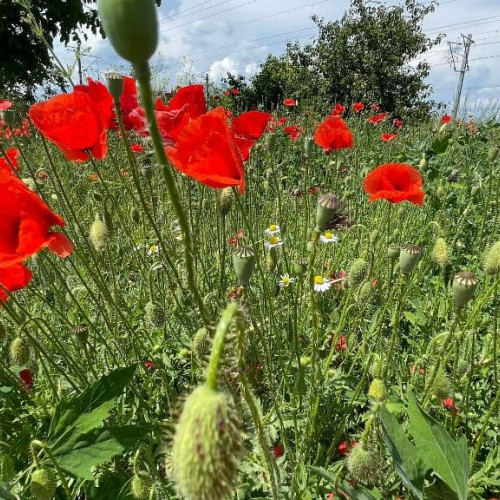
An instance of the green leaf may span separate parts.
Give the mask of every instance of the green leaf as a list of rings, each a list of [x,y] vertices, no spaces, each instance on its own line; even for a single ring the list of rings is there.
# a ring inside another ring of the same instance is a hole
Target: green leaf
[[[449,500],[457,500],[457,494],[453,491],[450,488],[444,481],[438,480],[436,482],[425,489],[425,500],[442,500],[444,499]]]
[[[467,486],[469,467],[466,438],[462,437],[457,442],[451,438],[442,424],[424,412],[419,406],[412,395],[410,395],[408,411],[410,419],[409,431],[415,440],[419,455],[425,464],[433,469],[434,473],[438,474],[458,496],[459,500],[467,500]]]
[[[15,496],[11,494],[8,490],[8,485],[2,481],[0,481],[0,499],[7,500],[17,500],[18,497]]]
[[[416,448],[410,443],[405,434],[402,427],[398,422],[396,417],[384,406],[381,406],[380,414],[383,430],[383,438],[392,456],[396,470],[402,481],[413,493],[419,500],[423,500],[424,497],[423,492],[424,482],[427,469],[419,458]]]
[[[347,498],[359,500],[382,500],[383,497],[381,496],[379,491],[375,490],[371,492],[364,488],[360,486],[351,486],[349,482],[345,481],[342,484],[341,490],[348,494]]]
[[[136,443],[150,432],[149,427],[127,426],[121,427],[111,427],[96,429],[85,434],[81,433],[75,428],[67,435],[65,440],[58,446],[52,449],[52,453],[60,466],[75,477],[89,480],[93,480],[92,468],[106,462],[118,454],[136,445]]]
[[[312,466],[307,466],[310,471],[319,476],[323,478],[333,484],[336,482],[336,476],[322,467]]]
[[[433,151],[437,154],[441,154],[445,153],[449,145],[449,142],[451,138],[451,134],[448,134],[443,137],[436,137],[431,144],[431,147]]]
[[[73,427],[78,428],[80,433],[85,433],[100,426],[105,418],[107,417],[117,398],[122,395],[124,388],[132,378],[136,369],[137,365],[133,365],[128,367],[118,369],[103,377],[82,393],[68,401],[62,401],[56,408],[49,433],[49,439],[54,439],[61,436],[64,432]]]

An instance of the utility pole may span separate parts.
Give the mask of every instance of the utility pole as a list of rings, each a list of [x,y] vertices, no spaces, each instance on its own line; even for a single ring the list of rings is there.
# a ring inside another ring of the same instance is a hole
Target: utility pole
[[[206,98],[208,102],[210,100],[210,96],[209,79],[209,75],[210,74],[206,73],[205,78],[205,88]]]
[[[83,83],[82,64],[81,57],[82,59],[81,48],[81,42],[82,41],[78,40],[76,55],[78,68],[79,82],[81,86]]]
[[[464,79],[465,73],[469,69],[468,62],[469,53],[471,45],[473,42],[472,38],[472,34],[468,34],[466,37],[462,35],[464,41],[464,45],[465,49],[462,58],[462,64],[461,66],[459,80],[457,88],[455,101],[452,114],[453,118],[456,118],[458,111]]]

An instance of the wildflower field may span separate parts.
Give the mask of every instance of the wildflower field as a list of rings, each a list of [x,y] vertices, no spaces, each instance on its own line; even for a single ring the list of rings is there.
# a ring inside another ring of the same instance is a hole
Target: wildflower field
[[[154,51],[155,16],[140,1],[142,12],[132,11],[136,39],[127,38],[131,12],[114,10],[114,0],[102,0],[99,7],[106,31],[117,52],[132,63],[134,77],[111,73],[31,106],[0,99],[0,498],[11,499],[345,499],[492,499],[500,495],[499,287],[500,281],[500,129],[498,123],[466,122],[444,114],[417,122],[391,114],[372,102],[343,103],[322,111],[301,103],[300,96],[288,96],[274,113],[240,110],[237,90],[207,97],[202,84],[181,87],[168,102],[152,91],[147,61]]]

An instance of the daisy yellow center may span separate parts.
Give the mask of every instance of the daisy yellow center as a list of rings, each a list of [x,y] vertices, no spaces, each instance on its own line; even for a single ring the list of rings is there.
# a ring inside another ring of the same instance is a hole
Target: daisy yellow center
[[[324,282],[324,280],[322,276],[315,276],[314,279],[314,283],[318,285],[322,285]]]
[[[271,236],[269,242],[271,243],[269,244],[275,245],[279,242],[279,238],[276,236]]]
[[[326,232],[325,234],[325,238],[328,239],[332,239],[333,236],[331,232]]]
[[[288,277],[284,277],[282,281],[284,285],[289,285],[290,283],[290,278]]]
[[[271,231],[275,231],[277,228],[277,226],[273,224],[269,226],[269,230]]]
[[[156,245],[152,245],[150,248],[151,253],[152,252],[154,252],[158,251],[158,246]]]

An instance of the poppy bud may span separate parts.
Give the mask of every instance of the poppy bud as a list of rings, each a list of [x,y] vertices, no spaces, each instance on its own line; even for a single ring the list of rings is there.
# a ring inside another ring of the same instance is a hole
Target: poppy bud
[[[412,244],[406,244],[401,247],[399,263],[400,265],[400,270],[402,274],[406,275],[410,274],[415,267],[418,263],[420,259],[421,253],[421,249],[419,246]]]
[[[158,41],[158,28],[156,7],[153,0],[98,0],[97,4],[103,27],[113,47],[119,55],[130,62],[135,66],[143,66],[155,52]]]
[[[487,252],[484,258],[484,267],[486,274],[492,275],[500,273],[500,241],[492,246]]]
[[[74,327],[73,332],[74,335],[76,340],[79,344],[84,345],[87,343],[88,339],[88,326],[84,323],[80,323]]]
[[[109,232],[105,222],[100,219],[97,214],[96,217],[90,228],[89,238],[95,250],[98,252],[102,251],[105,247],[108,240]]]
[[[306,259],[299,259],[298,261],[294,263],[294,274],[297,276],[301,276],[305,274],[307,270],[308,264],[308,260]]]
[[[432,252],[432,257],[435,262],[443,269],[449,259],[449,252],[448,247],[444,238],[437,238],[434,246]]]
[[[233,263],[236,275],[240,283],[243,287],[247,287],[249,283],[250,278],[254,270],[255,264],[255,252],[249,247],[240,247],[234,252],[233,259]]]
[[[148,322],[153,326],[159,328],[163,326],[165,321],[165,316],[163,308],[158,304],[151,301],[146,304],[145,309],[145,317]]]
[[[372,377],[378,378],[382,376],[384,368],[384,364],[381,358],[378,354],[374,353],[372,356],[370,361],[369,372]]]
[[[152,486],[152,480],[150,476],[142,472],[140,473],[135,473],[132,479],[131,484],[131,490],[133,495],[135,499],[140,500],[149,500]]]
[[[368,448],[362,443],[358,443],[349,454],[347,460],[347,468],[355,480],[368,484],[374,484],[380,476],[382,468],[380,457],[376,452]]]
[[[375,402],[380,403],[384,403],[387,399],[387,390],[382,380],[378,378],[375,378],[370,385],[368,393],[369,397],[373,398]]]
[[[124,86],[123,76],[116,72],[109,72],[105,74],[106,84],[109,92],[113,98],[115,105],[119,104],[120,98],[123,92]]]
[[[192,350],[195,355],[197,359],[203,359],[207,355],[210,343],[210,338],[207,330],[204,326],[197,331],[192,340]]]
[[[364,259],[360,258],[354,261],[349,269],[347,273],[348,281],[349,285],[352,287],[359,285],[367,278],[369,271],[369,264]]]
[[[313,147],[314,142],[312,137],[306,137],[304,140],[304,151],[306,158],[309,158],[311,155]]]
[[[12,362],[17,365],[25,365],[29,361],[30,357],[30,350],[29,345],[25,337],[17,336],[19,337],[14,338],[10,345],[10,357]]]
[[[400,255],[400,247],[398,244],[394,243],[390,243],[388,247],[387,254],[389,258],[393,261],[399,257]]]
[[[32,475],[31,478],[30,490],[35,500],[52,500],[56,492],[57,486],[57,481],[55,473],[50,469],[44,467],[36,470]]]
[[[474,273],[467,271],[462,271],[455,275],[452,287],[453,291],[455,306],[458,310],[463,307],[472,299],[476,288],[479,283],[479,279]]]
[[[324,229],[326,224],[331,220],[340,207],[339,199],[333,194],[329,193],[327,194],[321,195],[318,199],[316,218],[316,231],[320,232]]]
[[[431,391],[433,395],[435,395],[437,399],[442,400],[448,397],[450,389],[450,383],[446,372],[444,368],[440,366],[432,383]]]
[[[232,484],[237,473],[237,460],[241,447],[241,437],[236,427],[236,417],[235,410],[227,394],[204,385],[195,389],[186,400],[176,431],[173,442],[172,456],[174,469],[174,473],[180,495],[185,498],[214,500],[229,498],[232,491]]]
[[[362,283],[358,290],[356,301],[361,305],[366,304],[370,298],[372,294],[372,286],[370,282],[368,281],[364,281],[366,282]]]
[[[231,187],[227,187],[222,189],[219,196],[219,210],[222,216],[226,216],[229,212],[232,206],[234,197],[233,190]]]
[[[443,187],[441,186],[439,186],[436,191],[436,195],[439,199],[443,199],[446,195],[446,193]]]
[[[0,115],[3,122],[9,127],[13,127],[15,123],[15,114],[14,110],[10,109],[5,109],[7,110],[2,110]]]
[[[491,162],[495,161],[498,156],[500,152],[500,150],[499,146],[494,146],[490,148],[488,154],[488,160]]]

